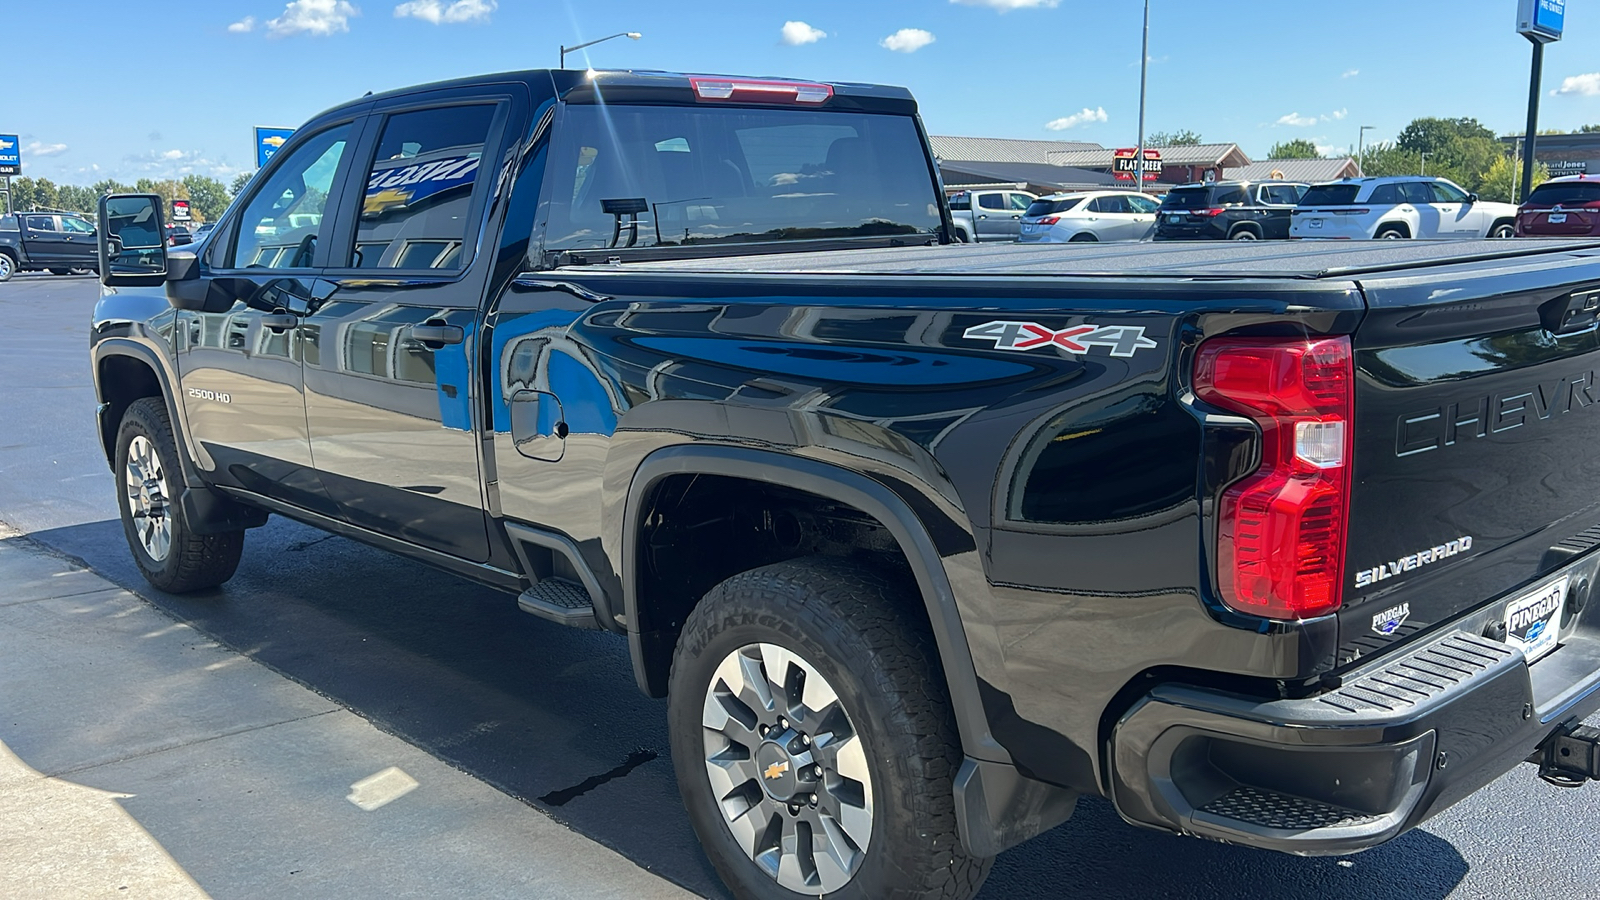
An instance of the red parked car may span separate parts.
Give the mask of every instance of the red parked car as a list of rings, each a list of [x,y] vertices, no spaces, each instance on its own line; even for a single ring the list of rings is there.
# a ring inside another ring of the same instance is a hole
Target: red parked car
[[[1516,226],[1517,236],[1600,236],[1600,176],[1579,175],[1554,178],[1536,187],[1519,209]]]

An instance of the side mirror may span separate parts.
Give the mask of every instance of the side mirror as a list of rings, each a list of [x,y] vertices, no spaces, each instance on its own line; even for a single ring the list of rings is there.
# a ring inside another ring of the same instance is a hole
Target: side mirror
[[[1479,195],[1476,193],[1469,193],[1467,197],[1467,203],[1475,203],[1479,201]]]
[[[111,194],[101,198],[98,205],[97,247],[101,280],[107,286],[163,284],[167,276],[167,260],[161,198],[154,194]]]

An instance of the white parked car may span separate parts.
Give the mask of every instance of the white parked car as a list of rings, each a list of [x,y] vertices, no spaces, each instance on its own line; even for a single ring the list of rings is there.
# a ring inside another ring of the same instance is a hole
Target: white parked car
[[[1290,237],[1296,239],[1396,239],[1507,238],[1515,236],[1516,205],[1482,200],[1446,179],[1418,176],[1349,179],[1311,186],[1292,213]]]
[[[1058,194],[1039,198],[1030,205],[1021,220],[1020,241],[1034,243],[1142,240],[1153,232],[1159,203],[1146,195],[1126,191],[1096,191]]]

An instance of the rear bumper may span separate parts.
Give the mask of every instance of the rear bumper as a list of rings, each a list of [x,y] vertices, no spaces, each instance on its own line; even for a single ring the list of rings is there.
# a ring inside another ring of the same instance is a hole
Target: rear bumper
[[[1387,656],[1347,676],[1339,690],[1307,699],[1266,701],[1183,685],[1166,685],[1143,697],[1117,725],[1112,738],[1112,799],[1123,817],[1133,823],[1305,856],[1350,853],[1385,842],[1464,798],[1528,758],[1552,733],[1600,708],[1600,640],[1578,628],[1560,648],[1530,667],[1520,651],[1466,629],[1439,634],[1401,655]]]

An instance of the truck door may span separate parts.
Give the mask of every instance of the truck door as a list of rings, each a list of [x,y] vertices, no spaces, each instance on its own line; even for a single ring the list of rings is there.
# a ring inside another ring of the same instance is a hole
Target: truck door
[[[177,322],[182,399],[201,466],[218,483],[237,486],[330,516],[334,512],[312,467],[303,396],[302,356],[305,347],[300,316],[328,292],[317,280],[326,249],[320,245],[345,181],[360,119],[299,134],[255,181],[255,191],[244,199],[238,215],[224,222],[225,234],[208,244],[201,275],[211,293],[234,302],[215,312],[183,311]]]
[[[305,323],[306,415],[313,459],[325,487],[349,523],[472,561],[488,560],[489,546],[478,441],[482,400],[472,375],[480,322],[479,306],[494,254],[479,251],[479,238],[498,169],[496,153],[514,107],[524,108],[527,100],[458,90],[402,97],[375,109],[369,144],[362,149],[339,229],[326,277],[337,290]]]
[[[22,216],[24,248],[31,262],[41,265],[59,266],[67,253],[66,235],[61,232],[56,216],[51,214],[29,214]]]
[[[975,194],[974,221],[978,241],[1015,241],[1020,234],[1020,218],[1026,207],[1026,203],[1021,210],[1013,208],[1009,192],[991,191]]]
[[[64,261],[69,262],[72,268],[95,268],[98,264],[97,257],[95,228],[85,220],[74,216],[62,215],[59,219],[64,242]]]

